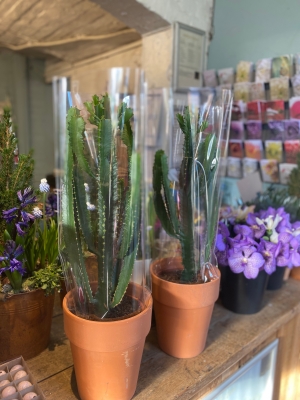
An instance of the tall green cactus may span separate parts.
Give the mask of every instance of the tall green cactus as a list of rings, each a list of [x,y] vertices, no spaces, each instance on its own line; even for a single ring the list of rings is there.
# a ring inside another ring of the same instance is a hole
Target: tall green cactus
[[[177,120],[184,137],[183,156],[179,173],[179,208],[178,210],[171,189],[171,183],[168,177],[169,172],[167,157],[163,150],[158,150],[155,155],[153,170],[153,184],[155,209],[163,227],[169,235],[179,240],[181,245],[183,269],[181,276],[181,282],[194,282],[201,267],[196,265],[195,254],[195,239],[196,241],[194,230],[195,203],[200,204],[207,223],[203,248],[201,248],[203,263],[209,262],[215,238],[216,222],[219,214],[216,208],[215,194],[216,176],[219,158],[219,152],[215,133],[209,134],[202,141],[202,134],[209,124],[205,121],[196,129],[192,123],[190,110],[186,107],[183,115],[177,113]]]
[[[62,214],[63,236],[66,249],[77,286],[81,287],[87,304],[92,307],[98,317],[103,318],[109,310],[115,307],[121,302],[129,283],[138,248],[140,224],[140,200],[141,166],[140,155],[132,151],[133,147],[133,136],[130,121],[133,116],[132,110],[123,102],[119,109],[117,126],[113,126],[110,113],[110,100],[108,94],[100,98],[95,95],[85,106],[89,113],[89,122],[95,126],[97,130],[94,141],[96,157],[88,156],[85,141],[85,122],[77,108],[70,108],[67,117],[68,141],[66,172],[62,197]],[[93,292],[88,279],[84,261],[84,248],[96,256],[98,268],[98,283],[97,290]],[[117,148],[115,129],[119,131],[122,142],[127,148],[127,157],[128,169],[127,176],[122,179],[118,177]]]

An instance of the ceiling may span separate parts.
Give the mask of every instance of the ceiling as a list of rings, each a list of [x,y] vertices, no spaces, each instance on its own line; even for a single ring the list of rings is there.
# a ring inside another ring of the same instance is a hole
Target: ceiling
[[[85,0],[0,0],[0,48],[7,48],[31,56],[46,58],[56,62],[64,61],[70,63],[74,63],[81,60],[105,53],[121,46],[140,40],[141,36],[137,30],[129,27],[118,18],[106,11],[93,1]],[[110,0],[121,4],[125,0]]]

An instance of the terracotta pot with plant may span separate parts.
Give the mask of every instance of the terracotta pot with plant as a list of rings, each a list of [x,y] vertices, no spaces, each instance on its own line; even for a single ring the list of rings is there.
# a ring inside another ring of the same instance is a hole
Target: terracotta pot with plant
[[[1,339],[0,354],[0,362],[21,355],[26,359],[34,357],[47,347],[49,341],[54,299],[54,289],[59,286],[60,271],[57,265],[58,250],[57,237],[57,227],[55,217],[55,208],[56,198],[54,194],[47,194],[49,186],[46,180],[42,179],[39,190],[35,192],[29,185],[32,178],[34,164],[31,153],[27,155],[18,155],[17,140],[13,132],[10,114],[10,110],[5,110],[0,122],[0,207],[1,211],[0,228],[0,335]]]
[[[120,83],[122,87],[122,94],[115,88],[102,97],[93,96],[91,100],[84,102],[80,94],[74,90],[72,93],[74,102],[67,115],[66,165],[62,193],[62,230],[60,251],[63,262],[66,281],[69,291],[63,302],[64,320],[65,331],[70,341],[79,393],[82,400],[102,399],[125,400],[130,399],[135,391],[145,339],[150,329],[152,304],[151,294],[144,285],[144,273],[133,273],[134,268],[144,268],[135,263],[141,235],[141,197],[142,185],[141,140],[139,136],[142,132],[140,124],[143,111],[140,94],[126,96],[129,84],[140,82],[139,72],[119,69],[110,70],[109,82]],[[95,268],[90,269],[88,263],[92,258]],[[133,108],[137,115],[133,117]]]
[[[189,358],[198,355],[204,348],[214,304],[219,294],[220,274],[216,266],[213,255],[220,199],[218,176],[220,160],[226,156],[229,120],[232,99],[230,91],[224,91],[221,106],[214,105],[212,96],[198,109],[186,107],[183,113],[177,113],[177,120],[183,136],[183,151],[175,147],[180,143],[179,130],[174,143],[168,146],[174,150],[168,159],[164,150],[158,150],[155,155],[153,170],[153,185],[155,210],[165,232],[178,243],[178,253],[170,257],[160,258],[151,265],[152,289],[159,347],[166,353],[179,358]]]

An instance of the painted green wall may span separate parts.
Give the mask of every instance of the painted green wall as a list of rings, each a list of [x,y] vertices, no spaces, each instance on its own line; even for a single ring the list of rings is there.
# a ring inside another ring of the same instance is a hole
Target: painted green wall
[[[214,36],[209,49],[208,65],[207,69],[217,69],[229,67],[235,67],[239,61],[243,60],[256,62],[258,59],[289,54],[300,53],[300,0],[215,0],[214,29]]]

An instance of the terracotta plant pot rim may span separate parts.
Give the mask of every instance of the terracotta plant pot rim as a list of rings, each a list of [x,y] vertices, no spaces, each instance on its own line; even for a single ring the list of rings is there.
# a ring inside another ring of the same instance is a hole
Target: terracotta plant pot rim
[[[146,288],[144,288],[146,297],[144,310],[138,314],[128,318],[114,321],[91,321],[77,316],[71,312],[67,306],[68,299],[72,295],[69,291],[64,298],[63,303],[64,318],[68,320],[68,324],[65,323],[65,332],[70,341],[78,347],[93,351],[105,352],[116,351],[116,350],[134,346],[141,340],[140,336],[145,337],[149,332],[148,328],[144,323],[145,315],[150,312],[151,313],[153,300],[150,291]],[[92,331],[97,332],[99,336],[99,341],[96,343],[90,343],[90,332]],[[116,342],[115,331],[121,332],[118,340]],[[131,335],[133,329],[136,332],[140,331],[139,336]],[[101,341],[101,336],[100,332],[102,332],[106,339],[105,342]],[[78,337],[78,330],[82,331],[80,337]]]
[[[34,289],[29,291],[18,293],[11,294],[5,297],[5,301],[8,300],[13,297],[17,296],[28,295],[37,291],[41,291],[45,292],[45,290],[41,288],[36,288]],[[53,293],[48,294],[48,296],[52,295],[54,294],[54,290]],[[46,297],[46,294],[45,295]]]
[[[154,268],[160,263],[169,261],[167,260],[172,260],[174,264],[181,265],[181,257],[175,257],[171,258],[160,259],[151,264],[150,268],[152,280],[155,284],[153,287],[153,297],[159,302],[173,308],[190,309],[195,309],[208,306],[212,304],[217,300],[219,295],[220,271],[221,270],[217,269],[218,277],[206,283],[192,284],[185,284],[170,282],[158,277]],[[169,263],[168,268],[163,268],[161,270],[172,269]],[[158,288],[163,287],[163,292]]]

